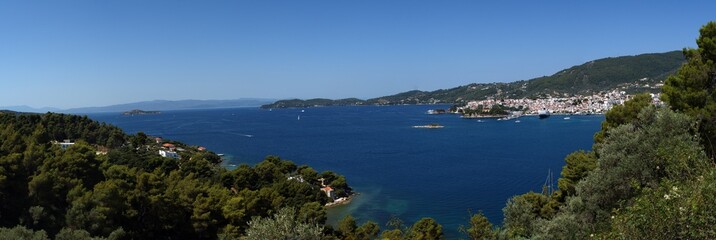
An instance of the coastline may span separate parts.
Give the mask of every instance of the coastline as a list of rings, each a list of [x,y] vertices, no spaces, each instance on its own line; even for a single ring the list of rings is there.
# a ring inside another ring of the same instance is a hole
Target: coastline
[[[507,115],[461,115],[460,119],[461,118],[466,119],[482,119],[499,118],[503,118],[509,116]]]
[[[352,194],[346,197],[343,197],[336,199],[332,202],[326,203],[325,206],[326,208],[330,208],[350,204],[353,199],[353,197],[359,194],[360,193],[352,193]]]

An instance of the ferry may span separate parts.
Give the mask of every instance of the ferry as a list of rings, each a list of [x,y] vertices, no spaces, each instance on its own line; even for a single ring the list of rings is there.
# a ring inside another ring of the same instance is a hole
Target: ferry
[[[541,119],[548,118],[550,116],[550,112],[548,110],[544,109],[538,111],[538,117]]]

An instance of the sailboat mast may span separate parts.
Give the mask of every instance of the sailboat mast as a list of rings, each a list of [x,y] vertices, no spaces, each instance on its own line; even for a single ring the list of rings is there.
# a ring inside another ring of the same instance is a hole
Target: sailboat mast
[[[554,191],[553,186],[553,174],[551,171],[551,169],[548,169],[548,173],[547,177],[543,186],[543,194],[546,195],[551,196]]]

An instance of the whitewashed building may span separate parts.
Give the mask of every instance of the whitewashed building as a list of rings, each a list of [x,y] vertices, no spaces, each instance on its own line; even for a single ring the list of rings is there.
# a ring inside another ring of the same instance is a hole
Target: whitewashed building
[[[162,157],[171,158],[179,159],[180,158],[178,154],[177,153],[173,151],[163,150],[159,150],[159,153]]]

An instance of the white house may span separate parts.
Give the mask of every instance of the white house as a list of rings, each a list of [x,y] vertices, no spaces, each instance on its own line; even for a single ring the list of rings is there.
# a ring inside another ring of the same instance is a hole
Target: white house
[[[327,196],[332,199],[335,199],[335,193],[333,189],[329,186],[327,186],[320,189],[320,190],[326,193]]]
[[[180,158],[178,154],[176,152],[172,151],[163,150],[159,150],[159,154],[163,157],[179,159]]]
[[[304,180],[302,176],[290,176],[286,179],[290,180],[294,180],[302,183],[304,182]]]
[[[58,143],[62,149],[63,150],[65,150],[71,146],[72,146],[76,143],[74,143],[69,140],[65,140],[62,142]]]

